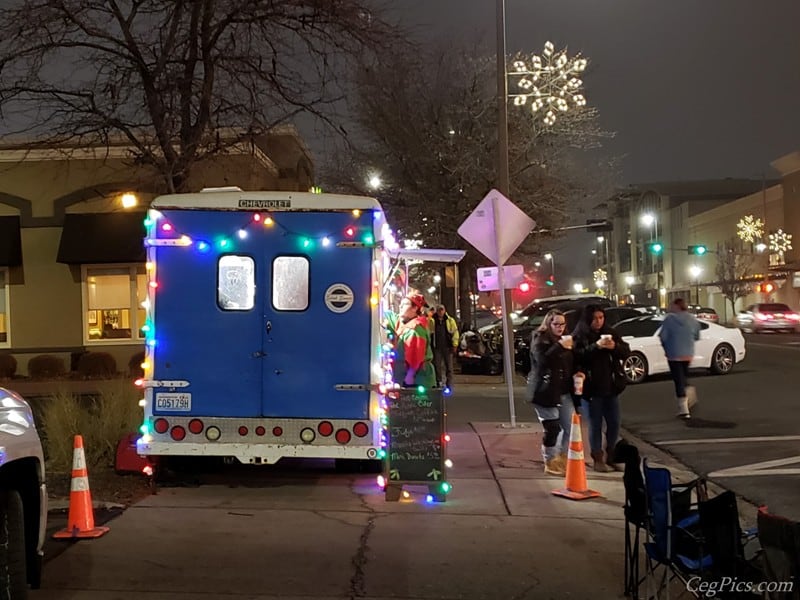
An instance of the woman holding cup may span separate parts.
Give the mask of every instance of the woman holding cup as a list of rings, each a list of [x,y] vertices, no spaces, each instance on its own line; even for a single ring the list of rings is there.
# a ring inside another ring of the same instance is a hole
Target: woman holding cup
[[[602,307],[594,305],[586,306],[583,317],[573,333],[575,340],[575,358],[578,369],[587,376],[583,384],[583,393],[582,414],[588,414],[589,428],[589,441],[594,470],[598,472],[608,472],[612,470],[624,470],[613,459],[614,448],[618,440],[621,422],[619,396],[626,383],[621,368],[621,362],[630,354],[630,348],[613,329],[605,325],[605,314]],[[604,423],[606,432],[605,454],[603,450],[603,427]]]
[[[544,472],[553,475],[564,475],[566,471],[566,464],[572,415],[574,410],[571,394],[573,383],[573,340],[571,335],[564,335],[567,320],[560,310],[551,310],[546,314],[541,326],[533,333],[531,345],[531,370],[528,376],[528,401],[532,403],[537,416],[544,429],[544,436],[541,449],[544,462]]]

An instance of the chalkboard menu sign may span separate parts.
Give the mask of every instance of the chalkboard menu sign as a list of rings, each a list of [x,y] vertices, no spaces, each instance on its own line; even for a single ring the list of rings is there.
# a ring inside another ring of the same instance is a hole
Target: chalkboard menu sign
[[[422,391],[418,388],[402,388],[387,392],[388,407],[389,437],[386,464],[386,500],[397,500],[403,483],[427,484],[431,492],[437,500],[445,500],[439,486],[445,481],[445,447],[443,441],[445,430],[445,405],[442,389],[429,388]]]

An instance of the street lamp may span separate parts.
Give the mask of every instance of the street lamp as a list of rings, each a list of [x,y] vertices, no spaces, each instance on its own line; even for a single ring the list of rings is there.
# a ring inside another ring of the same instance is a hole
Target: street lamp
[[[640,220],[644,226],[650,228],[650,240],[655,241],[658,236],[658,224],[656,214],[647,212],[641,215]],[[661,267],[660,263],[661,257],[660,253],[656,253],[652,255],[652,262],[653,268],[657,276],[657,288],[661,296],[664,296],[660,292],[662,288],[661,277]],[[659,299],[659,307],[662,306],[660,297]]]
[[[581,283],[575,283],[574,285],[573,283],[573,288],[576,293],[581,293],[583,289],[583,284]]]
[[[700,304],[699,299],[699,277],[702,273],[703,269],[697,265],[693,265],[688,269],[695,282],[696,292],[696,304],[698,305]]]
[[[380,176],[376,174],[372,174],[369,178],[368,182],[370,187],[374,190],[378,190],[382,185],[382,181]]]
[[[554,280],[554,257],[552,253],[547,253],[542,257],[546,260],[550,261],[551,269],[551,275]]]

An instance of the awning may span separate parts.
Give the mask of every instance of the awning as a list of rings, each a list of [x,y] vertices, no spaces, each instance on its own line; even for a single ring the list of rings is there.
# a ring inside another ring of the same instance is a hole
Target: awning
[[[145,234],[144,226],[145,212],[118,212],[116,213],[94,213],[66,214],[57,257],[58,262],[69,264],[112,263],[145,263],[146,257],[143,241]]]
[[[18,216],[2,216],[0,219],[0,266],[20,266],[22,263],[22,258],[20,228],[20,220]]]
[[[424,248],[412,249],[403,248],[405,249],[388,250],[389,255],[393,258],[397,259],[414,260],[429,262],[458,263],[462,260],[466,252],[461,250]]]

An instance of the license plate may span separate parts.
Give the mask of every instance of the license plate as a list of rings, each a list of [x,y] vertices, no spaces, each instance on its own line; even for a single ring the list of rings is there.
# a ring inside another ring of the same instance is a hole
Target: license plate
[[[156,410],[179,412],[187,412],[191,411],[191,393],[156,393],[155,406]]]

